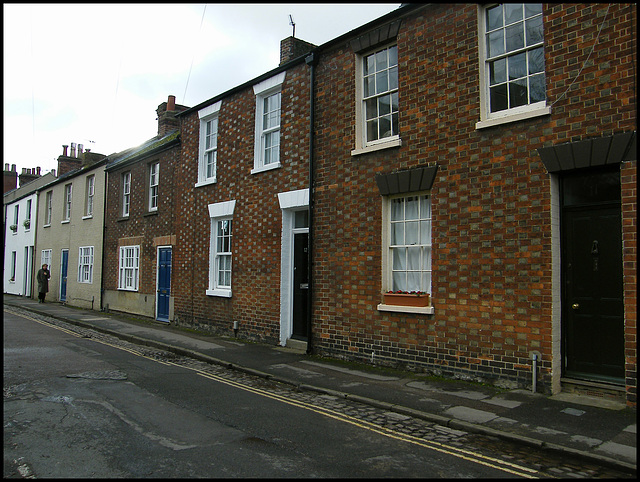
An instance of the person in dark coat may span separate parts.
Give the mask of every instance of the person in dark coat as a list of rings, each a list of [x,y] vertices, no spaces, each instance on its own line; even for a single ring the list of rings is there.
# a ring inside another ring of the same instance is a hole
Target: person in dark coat
[[[38,271],[37,275],[38,291],[39,303],[44,303],[45,297],[49,289],[48,282],[50,278],[50,272],[47,264],[43,264],[41,269]]]

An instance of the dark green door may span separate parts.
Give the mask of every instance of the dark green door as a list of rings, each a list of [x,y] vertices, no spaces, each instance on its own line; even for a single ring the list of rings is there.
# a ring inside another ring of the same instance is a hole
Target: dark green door
[[[307,319],[308,299],[308,295],[309,291],[308,286],[309,281],[308,274],[308,233],[298,233],[294,235],[294,256],[293,299],[293,338],[306,340],[308,336],[307,331],[308,323]]]
[[[609,171],[589,171],[566,175],[563,179],[562,244],[563,286],[563,324],[564,370],[566,376],[583,379],[622,382],[624,378],[624,324],[622,243],[619,170]]]

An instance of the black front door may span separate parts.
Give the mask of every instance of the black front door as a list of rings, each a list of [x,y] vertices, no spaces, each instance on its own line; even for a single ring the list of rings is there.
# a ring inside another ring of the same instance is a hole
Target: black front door
[[[566,175],[563,179],[562,242],[563,289],[563,325],[564,371],[566,376],[583,379],[622,382],[624,378],[624,324],[622,243],[619,170],[606,171],[589,171]]]
[[[294,265],[293,288],[293,331],[292,338],[307,340],[307,328],[308,324],[307,319],[308,297],[308,233],[298,233],[294,235]]]

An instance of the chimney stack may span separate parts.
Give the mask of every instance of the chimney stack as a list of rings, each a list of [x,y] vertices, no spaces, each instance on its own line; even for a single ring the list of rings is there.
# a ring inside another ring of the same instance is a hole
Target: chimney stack
[[[36,170],[34,167],[33,169],[27,168],[22,168],[22,172],[19,176],[19,186],[21,187],[26,184],[36,179],[41,176],[38,174],[36,174]],[[39,173],[39,169],[38,167],[38,171]]]
[[[188,107],[181,105],[175,103],[175,95],[168,95],[168,101],[159,105],[156,111],[157,112],[158,128],[158,137],[162,137],[175,130],[180,128],[180,120],[175,117],[176,114],[187,109]]]
[[[61,154],[65,157],[69,156],[68,155],[67,151],[68,147],[68,145],[64,145],[62,146],[63,148],[63,154]]]
[[[72,142],[71,145],[70,157],[75,158],[76,156],[76,143]]]
[[[3,175],[3,194],[8,192],[17,188],[17,184],[18,176],[16,169],[16,165],[14,163],[11,167],[11,171],[9,168],[9,163],[5,163],[5,167]]]
[[[280,66],[290,61],[307,53],[316,48],[316,45],[303,41],[292,36],[281,41],[280,48]]]

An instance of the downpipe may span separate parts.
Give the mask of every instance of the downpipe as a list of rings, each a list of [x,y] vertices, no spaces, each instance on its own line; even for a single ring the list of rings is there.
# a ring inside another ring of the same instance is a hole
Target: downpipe
[[[532,357],[532,393],[536,393],[537,389],[537,370],[538,354],[533,352]]]

